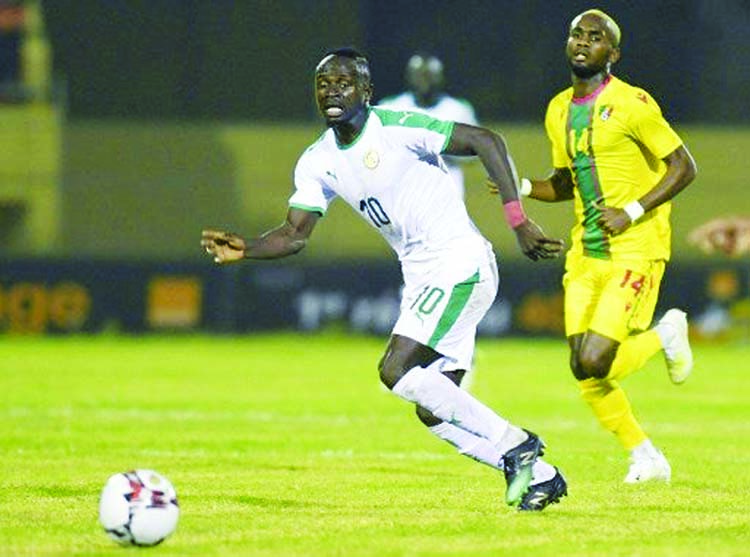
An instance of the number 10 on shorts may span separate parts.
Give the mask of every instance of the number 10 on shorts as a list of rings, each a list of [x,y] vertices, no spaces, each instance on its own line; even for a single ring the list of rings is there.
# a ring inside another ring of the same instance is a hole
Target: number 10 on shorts
[[[421,314],[426,316],[432,313],[445,295],[445,291],[438,287],[432,287],[428,285],[424,287],[411,305],[409,309],[416,309],[418,314]]]

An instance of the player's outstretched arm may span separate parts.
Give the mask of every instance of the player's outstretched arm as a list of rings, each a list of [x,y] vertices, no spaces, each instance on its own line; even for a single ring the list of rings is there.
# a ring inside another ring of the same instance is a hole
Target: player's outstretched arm
[[[459,156],[477,156],[487,171],[490,179],[497,185],[497,192],[505,203],[520,200],[517,185],[518,180],[514,163],[508,151],[505,141],[500,135],[485,128],[456,123],[449,143],[443,154]]]
[[[562,240],[547,237],[539,226],[526,216],[521,203],[515,166],[503,138],[489,129],[456,123],[445,153],[451,155],[466,156],[477,155],[485,168],[491,181],[497,185],[497,192],[501,197],[507,221],[515,233],[521,251],[529,258],[533,260],[555,258],[561,253],[564,244]]]
[[[290,208],[287,214],[285,222],[279,226],[266,232],[257,238],[246,239],[236,234],[220,230],[206,229],[202,231],[201,247],[219,264],[223,264],[235,262],[245,259],[273,259],[282,258],[299,252],[304,248],[320,216],[318,213],[298,209]]]

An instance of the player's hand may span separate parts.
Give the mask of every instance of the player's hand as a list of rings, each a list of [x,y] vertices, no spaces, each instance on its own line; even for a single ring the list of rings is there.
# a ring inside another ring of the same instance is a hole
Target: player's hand
[[[222,264],[234,262],[244,259],[246,244],[245,240],[237,234],[221,231],[208,229],[202,231],[201,247],[213,258],[215,263]]]
[[[526,221],[514,229],[520,247],[523,253],[530,259],[535,261],[541,259],[549,259],[558,258],[564,247],[564,241],[547,237],[539,226],[527,217]]]
[[[624,209],[606,206],[602,198],[598,198],[592,204],[601,214],[597,222],[598,226],[606,233],[611,236],[615,236],[622,233],[630,227],[632,223],[630,216],[626,213]]]

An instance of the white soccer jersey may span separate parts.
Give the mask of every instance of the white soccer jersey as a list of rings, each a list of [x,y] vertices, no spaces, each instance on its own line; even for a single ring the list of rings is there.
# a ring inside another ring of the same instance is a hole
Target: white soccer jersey
[[[478,125],[474,109],[468,101],[446,95],[441,95],[437,103],[429,107],[425,107],[419,106],[413,93],[409,92],[405,92],[398,95],[382,99],[378,106],[382,108],[404,111],[416,111],[424,113],[438,119],[457,122],[472,125]]]
[[[410,92],[405,92],[398,95],[382,99],[378,106],[382,108],[403,111],[415,111],[429,115],[437,119],[477,126],[478,122],[472,105],[466,100],[443,94],[435,104],[429,107],[424,107],[417,104],[415,95]],[[446,161],[451,175],[458,188],[459,192],[463,197],[464,183],[464,176],[460,165],[462,161],[456,157],[446,157]]]
[[[471,261],[472,255],[485,250],[488,244],[471,221],[463,201],[456,192],[441,155],[452,134],[453,122],[438,120],[420,113],[393,111],[372,107],[360,136],[350,145],[339,145],[331,128],[303,153],[297,164],[294,177],[296,189],[289,201],[290,206],[325,214],[333,198],[341,197],[374,228],[382,235],[395,251],[404,268],[405,278],[418,269],[411,264],[441,261],[448,254],[464,254]]]

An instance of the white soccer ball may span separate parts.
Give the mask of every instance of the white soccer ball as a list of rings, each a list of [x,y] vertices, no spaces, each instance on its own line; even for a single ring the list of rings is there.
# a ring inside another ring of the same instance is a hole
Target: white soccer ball
[[[138,469],[110,476],[101,494],[99,505],[99,521],[108,535],[121,545],[153,546],[161,542],[174,532],[179,518],[179,510],[175,488],[167,478],[152,470]]]

